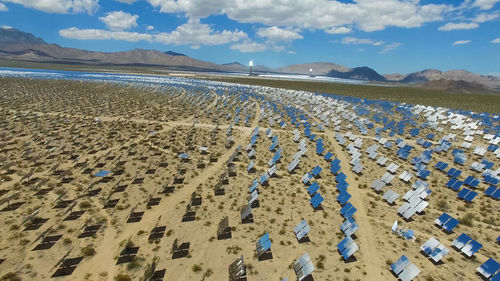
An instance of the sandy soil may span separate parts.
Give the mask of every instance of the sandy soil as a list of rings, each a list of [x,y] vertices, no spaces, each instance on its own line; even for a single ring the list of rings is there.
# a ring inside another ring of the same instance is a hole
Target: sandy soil
[[[397,147],[377,149],[379,153],[400,166],[390,187],[400,195],[393,206],[388,204],[369,185],[387,171],[366,156],[365,149],[377,142],[373,129],[363,136],[345,119],[337,130],[343,134],[350,131],[363,140],[361,161],[365,167],[361,176],[352,172],[347,144],[343,148],[334,137],[335,125],[322,130],[311,126],[313,133],[324,140],[326,151],[331,151],[341,162],[342,172],[346,174],[352,203],[358,210],[354,217],[360,226],[355,238],[361,249],[346,263],[335,247],[345,237],[339,227],[344,220],[339,213],[341,206],[335,199],[338,194],[334,176],[329,171],[329,163],[315,153],[315,143],[307,140],[308,151],[292,174],[286,169],[298,149],[298,143],[294,142],[290,115],[282,114],[287,126],[283,129],[276,123],[271,127],[268,118],[286,110],[289,103],[310,112],[309,123],[320,122],[319,115],[330,108],[299,100],[293,95],[280,95],[283,90],[261,89],[265,102],[237,91],[218,95],[213,92],[192,92],[172,87],[120,87],[116,85],[62,81],[44,81],[0,78],[0,162],[1,166],[0,200],[19,194],[1,205],[0,209],[23,202],[17,209],[0,211],[0,261],[0,278],[10,272],[24,280],[116,280],[119,275],[130,280],[142,280],[147,267],[155,261],[157,270],[165,269],[165,280],[228,280],[228,265],[243,254],[249,280],[296,280],[292,265],[305,252],[309,253],[316,268],[312,275],[313,280],[396,280],[388,266],[404,254],[423,272],[414,280],[480,280],[475,269],[488,258],[500,259],[500,245],[494,241],[500,234],[500,203],[484,195],[486,184],[481,183],[477,189],[479,196],[470,204],[458,199],[455,192],[445,187],[449,177],[433,168],[437,161],[453,162],[452,149],[461,146],[464,133],[444,123],[442,133],[427,127],[419,135],[436,134],[433,143],[449,133],[458,134],[449,153],[434,154],[428,168],[433,173],[427,180],[433,193],[428,197],[429,205],[423,213],[414,215],[410,221],[404,221],[396,212],[404,201],[402,197],[417,178],[406,184],[396,177],[405,170],[413,170],[410,162],[397,159]],[[268,163],[275,153],[269,150],[272,140],[264,135],[269,127],[278,138],[283,151],[276,176],[270,178],[267,186],[259,186],[259,207],[253,209],[254,223],[242,224],[239,211],[247,204],[249,185],[269,168]],[[316,180],[325,199],[320,210],[314,210],[309,203],[310,197],[300,178],[318,165],[324,169]],[[420,252],[420,246],[432,235],[452,251],[436,266]],[[483,248],[470,260],[451,247],[453,241],[462,231],[483,244]],[[224,195],[216,196],[213,191],[222,174],[228,170],[228,161],[240,145],[241,153],[235,161],[236,177],[229,176]],[[255,242],[267,231],[272,239],[272,259],[258,261]],[[444,211],[463,222],[451,233],[446,233],[434,225],[434,220]],[[70,276],[53,278],[61,258],[84,257]],[[310,242],[298,243],[292,230],[303,217],[311,225]],[[394,220],[415,231],[416,241],[408,241],[390,232]],[[126,245],[140,247],[132,262],[117,265],[117,260]],[[196,212],[195,221],[181,222],[193,193],[202,199],[201,205],[189,207]],[[231,239],[217,240],[218,223],[227,215],[232,232]],[[176,238],[179,243],[190,242],[188,256],[176,259],[172,258],[172,246]],[[255,158],[250,159],[245,149],[256,126],[260,129]],[[480,179],[480,174],[467,169],[471,164],[484,158],[469,153],[465,166],[451,165],[463,169],[462,180],[471,174]],[[33,250],[45,236],[62,235],[50,249]],[[85,225],[103,224],[94,236],[78,238]],[[166,231],[162,238],[149,242],[148,238],[154,226],[166,226]],[[415,147],[408,159],[418,156],[424,149],[406,135],[405,142]],[[145,212],[139,222],[126,223],[132,212]],[[472,146],[487,146],[487,141],[476,135]],[[24,230],[39,219],[47,220],[36,229]],[[85,211],[75,220],[64,220],[74,211]],[[113,172],[106,178],[93,176],[102,169]],[[485,155],[498,168],[498,160],[489,150]],[[113,199],[120,199],[114,208],[102,208]],[[250,161],[255,161],[255,171],[250,173],[245,169]],[[400,113],[386,114],[394,120],[402,120]],[[160,198],[158,205],[148,206],[151,198]],[[188,162],[179,158],[179,153],[189,153]],[[174,186],[173,193],[163,193],[164,187]],[[233,143],[227,146],[229,127]],[[425,122],[424,116],[415,116],[417,122]],[[391,140],[402,136],[390,137],[386,131],[382,135]],[[89,195],[89,190],[101,189],[97,194]],[[268,102],[276,101],[276,112]],[[55,208],[67,199],[67,206]],[[201,146],[209,148],[207,154],[201,151]],[[236,116],[240,117],[239,123],[233,123]],[[124,191],[117,191],[117,187],[126,187]],[[342,113],[332,113],[341,119]],[[248,114],[249,123],[243,123]],[[305,137],[301,126],[301,139]]]

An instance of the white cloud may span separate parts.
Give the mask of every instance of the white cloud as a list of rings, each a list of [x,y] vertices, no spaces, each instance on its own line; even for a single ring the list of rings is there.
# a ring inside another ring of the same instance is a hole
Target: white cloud
[[[139,0],[115,0],[115,1],[128,4],[131,4]]]
[[[210,46],[215,45],[220,45],[233,42],[237,42],[248,37],[246,33],[238,30],[232,31],[225,30],[221,31],[214,31],[209,25],[200,23],[199,20],[190,19],[187,23],[177,27],[177,29],[169,33],[161,33],[154,35],[154,41],[169,45],[171,44],[176,45],[189,45],[193,48],[198,48],[202,45],[206,45]]]
[[[454,46],[459,45],[463,45],[468,44],[472,41],[470,40],[460,40],[453,42],[452,46],[453,45]]]
[[[472,23],[466,23],[462,22],[460,23],[448,23],[438,28],[438,30],[444,31],[459,30],[468,30],[476,28],[480,26],[476,23],[470,22]]]
[[[44,12],[51,13],[68,13],[70,12],[75,13],[86,12],[92,14],[94,10],[98,7],[98,0],[3,0],[3,2],[9,2],[22,5],[28,8],[33,8]]]
[[[356,45],[363,44],[367,44],[377,46],[384,44],[384,42],[382,41],[374,41],[370,39],[363,39],[352,37],[343,37],[341,41],[342,44],[352,44]]]
[[[167,33],[158,33],[154,34],[130,32],[119,30],[81,29],[74,27],[58,31],[60,35],[67,38],[83,40],[121,40],[134,42],[141,41],[157,42],[167,45],[190,45],[191,48],[196,49],[203,45],[212,46],[217,45],[221,45],[229,43],[235,43],[249,37],[245,32],[237,30],[233,31],[224,30],[222,31],[214,31],[209,25],[200,23],[199,20],[191,20],[186,23],[177,27],[174,31]]]
[[[347,27],[342,26],[340,27],[332,27],[325,30],[326,33],[333,34],[344,34],[349,33],[353,30],[352,29]]]
[[[393,50],[401,46],[403,44],[399,42],[393,42],[395,43],[388,44],[384,46],[384,50],[383,48],[379,53],[384,54]]]
[[[266,45],[255,42],[248,40],[246,40],[241,43],[231,45],[229,49],[236,50],[237,50],[244,53],[259,52],[265,51],[267,49]]]
[[[298,39],[303,39],[303,36],[298,33],[298,31],[294,30],[287,29],[283,29],[276,26],[272,26],[272,27],[265,28],[261,28],[257,31],[257,35],[260,37],[265,38],[270,42],[289,42]]]
[[[500,0],[476,0],[473,5],[475,7],[477,7],[481,9],[482,10],[488,10],[492,8],[496,3],[500,2]]]
[[[287,52],[288,54],[295,55],[296,53],[297,52],[291,50]]]
[[[0,2],[0,11],[8,11],[8,9],[5,4],[4,4]]]
[[[14,27],[6,25],[1,25],[0,28],[3,29],[11,29]]]
[[[154,30],[154,26],[153,26],[150,25],[146,27],[146,30]]]
[[[118,31],[132,28],[137,26],[137,22],[138,16],[123,12],[124,11],[116,11],[112,12],[108,12],[105,17],[99,17],[99,21],[100,20],[105,23],[108,28],[115,31]]]
[[[491,43],[500,43],[500,38],[497,38],[493,40],[492,39]]]
[[[228,18],[244,23],[259,23],[269,26],[282,26],[326,30],[336,27],[348,25],[355,26],[364,31],[370,31],[381,30],[388,26],[408,27],[418,27],[425,23],[442,20],[445,13],[453,9],[453,5],[437,5],[433,4],[421,5],[418,0],[382,0],[378,1],[368,0],[358,0],[353,3],[343,3],[339,1],[323,0],[279,0],[275,1],[263,0],[176,0],[146,0],[153,6],[159,8],[161,12],[185,14],[188,18],[203,18],[212,15],[226,14]]]
[[[498,13],[480,13],[472,20],[475,22],[482,23],[496,19],[500,16],[500,14]]]
[[[59,34],[63,37],[68,38],[82,40],[110,40],[108,39],[116,40],[120,40],[132,42],[145,41],[152,41],[153,36],[149,34],[145,34],[134,32],[118,31],[114,31],[94,29],[79,29],[75,27],[72,27],[67,29],[59,30]]]

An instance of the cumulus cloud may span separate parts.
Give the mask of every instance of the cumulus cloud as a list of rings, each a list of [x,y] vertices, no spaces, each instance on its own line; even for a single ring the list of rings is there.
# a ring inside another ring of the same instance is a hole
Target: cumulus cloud
[[[146,30],[154,30],[154,26],[153,26],[150,25],[146,27]]]
[[[341,41],[342,44],[355,44],[353,45],[365,44],[377,46],[384,44],[384,42],[382,41],[374,41],[370,39],[363,39],[352,37],[343,37]]]
[[[244,0],[155,0],[146,0],[153,6],[166,13],[181,13],[190,18],[203,18],[212,15],[226,14],[228,18],[244,23],[259,23],[269,26],[285,26],[302,28],[327,30],[338,26],[353,25],[364,31],[382,30],[388,26],[409,27],[418,27],[425,23],[442,20],[445,13],[453,9],[453,5],[440,5],[432,4],[422,5],[417,1],[387,0],[376,1],[370,0],[358,0],[353,3],[344,3],[339,1],[321,0],[279,0],[275,1],[263,0],[248,1]],[[346,32],[346,28],[341,30]]]
[[[257,31],[257,35],[260,37],[265,38],[269,41],[272,42],[289,42],[298,39],[303,39],[303,36],[298,33],[298,31],[294,30],[287,29],[283,29],[276,26],[272,26],[272,27],[265,28],[261,28]]]
[[[267,49],[266,45],[255,42],[248,40],[246,40],[240,43],[231,45],[229,49],[236,50],[237,50],[244,53],[261,52],[266,50]]]
[[[498,13],[481,13],[477,15],[476,16],[473,20],[475,22],[482,23],[496,19],[500,16],[500,14]]]
[[[116,11],[112,12],[108,12],[105,17],[99,17],[100,20],[105,23],[108,28],[115,31],[118,31],[132,28],[137,26],[137,22],[138,17],[137,15],[133,15],[122,11]]]
[[[477,7],[482,10],[488,10],[493,8],[496,3],[500,2],[500,0],[475,0],[473,6],[476,7]]]
[[[500,45],[500,38],[497,38],[493,40],[492,39],[491,43],[499,43]]]
[[[480,26],[476,23],[472,23],[474,22],[468,23],[462,22],[460,23],[448,23],[438,28],[438,30],[444,31],[459,30],[468,30],[476,28]]]
[[[459,45],[463,45],[468,44],[472,41],[470,40],[460,40],[453,42],[452,46],[453,45],[454,46]]]
[[[333,34],[344,34],[349,33],[353,30],[352,29],[347,27],[342,26],[340,27],[332,27],[325,30],[326,33]]]
[[[0,2],[0,11],[8,11],[8,9],[5,4],[4,4]]]
[[[388,44],[384,46],[384,48],[378,53],[384,54],[393,50],[401,46],[403,44],[399,42],[393,42],[395,43]]]
[[[95,29],[79,29],[75,27],[72,27],[67,29],[59,30],[59,34],[63,37],[68,38],[82,40],[110,40],[108,39],[116,40],[120,40],[132,42],[145,41],[153,41],[153,35],[134,32],[118,31],[114,31]]]
[[[121,40],[134,42],[141,41],[157,42],[167,45],[189,45],[193,48],[196,49],[203,45],[211,46],[216,45],[221,45],[229,43],[235,43],[247,38],[248,36],[245,32],[237,30],[233,31],[224,30],[222,31],[214,31],[209,25],[200,23],[199,20],[190,20],[186,23],[177,27],[177,29],[168,33],[158,33],[154,34],[131,32],[120,30],[83,29],[79,29],[74,27],[58,31],[60,35],[67,38],[83,40],[105,40],[109,39],[116,40]]]
[[[158,42],[169,45],[171,44],[176,45],[189,45],[193,48],[198,48],[202,45],[208,45],[208,46],[225,44],[233,42],[237,42],[248,37],[248,35],[244,32],[239,30],[231,31],[226,30],[220,31],[214,31],[209,25],[200,23],[199,20],[190,19],[187,23],[177,27],[176,30],[169,33],[160,33],[155,35],[155,41]]]
[[[51,13],[77,13],[86,12],[92,14],[94,10],[98,7],[98,0],[3,0],[3,2],[8,2],[22,5],[28,8],[33,8],[44,12]]]
[[[14,27],[6,25],[1,25],[0,28],[3,29],[11,29]]]

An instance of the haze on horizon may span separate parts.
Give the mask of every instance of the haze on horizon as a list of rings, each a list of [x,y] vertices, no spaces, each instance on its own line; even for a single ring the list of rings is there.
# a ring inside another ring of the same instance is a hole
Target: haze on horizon
[[[171,50],[183,53],[192,57],[221,64],[236,61],[243,63],[253,60],[256,65],[260,64],[272,67],[311,62],[332,62],[347,66],[369,66],[381,73],[407,73],[429,68],[444,70],[463,69],[483,74],[500,76],[500,0],[428,1],[373,0],[339,1],[316,0],[298,1],[287,0],[273,1],[257,0],[252,2],[237,0],[229,1],[207,0],[121,0],[109,1],[87,0],[49,0],[43,1],[21,0],[0,0],[0,26],[6,28],[13,27],[62,46],[98,51],[123,51],[138,48],[142,49]]]

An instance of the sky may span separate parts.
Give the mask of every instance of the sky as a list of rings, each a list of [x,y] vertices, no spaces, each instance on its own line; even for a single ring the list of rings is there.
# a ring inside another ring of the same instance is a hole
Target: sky
[[[246,65],[252,59],[256,65],[265,65],[272,68],[295,64],[313,62],[332,62],[349,67],[368,66],[383,74],[396,73],[404,74],[431,68],[443,70],[463,69],[482,74],[500,76],[500,0],[459,0],[447,1],[425,0],[198,0],[0,0],[0,28],[14,28],[31,33],[47,42],[67,47],[109,52],[137,49],[150,49],[179,52],[197,59],[218,63],[239,62]]]

